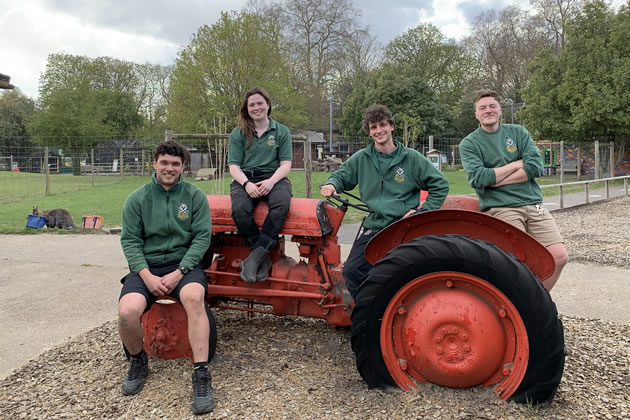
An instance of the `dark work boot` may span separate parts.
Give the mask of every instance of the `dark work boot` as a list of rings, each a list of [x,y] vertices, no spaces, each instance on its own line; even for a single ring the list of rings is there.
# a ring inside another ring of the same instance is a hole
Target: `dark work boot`
[[[265,258],[268,257],[269,251],[268,251],[262,247],[258,247],[251,251],[249,256],[245,260],[241,262],[241,270],[240,277],[246,282],[250,284],[254,284],[257,280],[257,274],[259,267]]]
[[[138,393],[142,390],[146,378],[148,374],[148,358],[146,353],[142,350],[141,354],[136,357],[132,356],[129,362],[129,367],[127,375],[124,380],[122,386],[122,395],[134,395]]]
[[[192,378],[193,390],[193,397],[192,412],[195,414],[202,414],[211,412],[215,408],[215,403],[212,390],[211,380],[211,376],[208,370],[204,368],[193,370]]]
[[[258,270],[256,274],[256,280],[257,282],[261,282],[266,281],[268,277],[269,271],[272,267],[272,261],[268,254],[263,260],[258,268]]]

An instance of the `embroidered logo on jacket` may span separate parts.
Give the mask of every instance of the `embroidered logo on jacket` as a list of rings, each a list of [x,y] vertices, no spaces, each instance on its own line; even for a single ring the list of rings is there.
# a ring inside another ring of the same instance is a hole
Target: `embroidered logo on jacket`
[[[178,210],[177,216],[180,220],[184,220],[188,219],[189,215],[189,209],[186,203],[182,202],[181,201]]]
[[[268,136],[267,145],[271,147],[275,145],[275,137],[272,135]]]
[[[404,182],[405,180],[405,173],[404,168],[400,167],[399,166],[396,170],[396,173],[394,179],[397,182]]]
[[[511,153],[517,151],[517,148],[515,143],[513,139],[506,137],[506,147],[507,151]]]

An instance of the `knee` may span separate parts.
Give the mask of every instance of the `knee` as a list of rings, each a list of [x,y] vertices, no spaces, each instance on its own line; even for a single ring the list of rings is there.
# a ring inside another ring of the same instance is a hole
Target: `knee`
[[[291,198],[290,194],[283,195],[279,195],[275,194],[270,200],[267,201],[271,211],[273,209],[277,211],[288,212],[290,205]]]
[[[232,216],[234,220],[246,220],[252,217],[253,212],[248,205],[238,203],[233,201],[232,204]]]
[[[204,305],[205,297],[205,292],[204,288],[201,284],[197,283],[189,283],[180,290],[179,299],[182,305],[187,310],[191,308],[197,308]]]
[[[138,299],[131,298],[125,299],[126,296],[123,296],[119,302],[118,309],[118,314],[120,322],[127,324],[134,322],[139,321],[146,307],[146,303],[142,302]],[[141,298],[144,300],[144,297]]]
[[[554,244],[548,247],[549,251],[551,252],[555,262],[557,268],[562,268],[568,263],[569,259],[568,254],[565,245],[561,243],[559,244]]]

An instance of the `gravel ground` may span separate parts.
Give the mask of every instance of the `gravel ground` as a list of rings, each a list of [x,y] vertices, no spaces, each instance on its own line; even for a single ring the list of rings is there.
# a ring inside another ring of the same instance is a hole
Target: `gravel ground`
[[[356,371],[348,329],[332,328],[320,320],[284,318],[256,314],[253,319],[242,313],[215,311],[219,337],[218,353],[211,365],[217,407],[207,418],[289,419],[300,418],[349,418],[402,419],[419,418],[496,419],[546,418],[555,419],[630,419],[630,325],[608,322],[596,319],[562,316],[568,351],[564,376],[554,402],[545,410],[504,402],[496,398],[491,389],[480,388],[456,390],[424,385],[414,392],[407,393],[399,391],[388,393],[368,389]],[[190,362],[186,360],[167,361],[151,359],[149,377],[143,391],[135,397],[122,397],[119,384],[127,371],[113,320],[97,328],[73,338],[39,356],[0,382],[0,412],[3,418],[21,419],[50,418],[127,418],[176,419],[193,417],[190,411],[191,394]],[[624,198],[586,207],[553,213],[564,236],[572,260],[630,268],[629,234],[624,216],[630,212],[630,199]]]
[[[628,217],[630,213],[630,197],[624,197],[608,201],[565,210],[557,211],[553,213],[556,222],[563,235],[571,261],[615,266],[623,268],[630,269],[630,223]]]

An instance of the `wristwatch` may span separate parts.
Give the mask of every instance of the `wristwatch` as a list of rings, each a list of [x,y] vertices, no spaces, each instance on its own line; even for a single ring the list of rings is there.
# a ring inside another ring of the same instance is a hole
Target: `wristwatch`
[[[181,264],[178,268],[184,275],[188,273],[189,271],[190,270],[186,267],[182,265]]]

